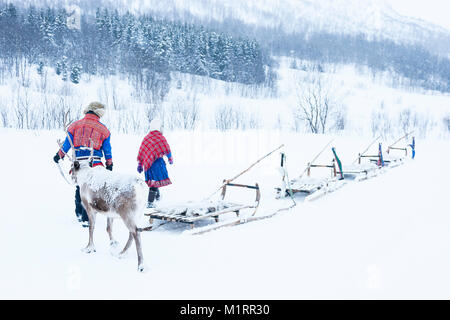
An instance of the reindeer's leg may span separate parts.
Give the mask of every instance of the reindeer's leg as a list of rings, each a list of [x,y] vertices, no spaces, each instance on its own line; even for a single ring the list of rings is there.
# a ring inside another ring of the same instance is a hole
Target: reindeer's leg
[[[117,247],[119,243],[113,238],[112,232],[112,228],[114,219],[112,218],[107,218],[107,232],[109,236],[110,240],[110,245],[112,248],[116,248]]]
[[[130,239],[134,239],[136,247],[138,259],[138,271],[141,272],[145,272],[146,267],[144,263],[144,260],[142,252],[141,241],[139,232],[135,223],[134,220],[125,217],[124,222],[130,233],[130,236],[129,241],[131,245]]]
[[[86,200],[82,198],[82,201],[88,215],[89,219],[89,242],[86,248],[82,249],[83,252],[88,253],[96,252],[95,247],[93,241],[93,234],[95,226],[96,213],[95,212],[90,206]]]
[[[140,234],[137,229],[136,227],[135,230],[133,233],[133,235],[135,242],[138,258],[138,271],[141,272],[145,272],[146,266],[145,267],[142,251]]]
[[[121,252],[120,252],[119,256],[120,258],[124,257],[127,251],[131,245],[133,241],[134,238],[133,237],[132,233],[130,232],[128,240],[125,246]]]

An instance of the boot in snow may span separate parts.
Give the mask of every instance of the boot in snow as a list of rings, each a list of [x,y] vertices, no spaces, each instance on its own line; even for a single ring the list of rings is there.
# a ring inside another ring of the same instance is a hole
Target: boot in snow
[[[155,198],[157,197],[157,188],[153,188],[153,187],[149,189],[148,200],[147,208],[152,208],[156,207],[154,205]]]

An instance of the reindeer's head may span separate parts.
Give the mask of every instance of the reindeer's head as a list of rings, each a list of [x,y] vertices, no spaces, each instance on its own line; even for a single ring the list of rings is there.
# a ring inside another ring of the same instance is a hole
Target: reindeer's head
[[[72,149],[72,156],[71,160],[72,162],[71,169],[70,174],[71,172],[71,177],[74,183],[77,184],[77,176],[79,171],[84,167],[85,167],[84,163],[82,164],[77,160],[76,159],[75,148],[68,132],[66,131],[67,136]],[[87,163],[88,163],[88,167],[92,167],[93,163],[93,152],[94,154],[93,142],[91,138],[89,138],[90,142],[90,147],[91,151],[90,156]]]
[[[74,183],[76,184],[77,182],[77,174],[79,171],[81,167],[80,162],[76,160],[72,162],[70,173],[71,173],[71,177]]]

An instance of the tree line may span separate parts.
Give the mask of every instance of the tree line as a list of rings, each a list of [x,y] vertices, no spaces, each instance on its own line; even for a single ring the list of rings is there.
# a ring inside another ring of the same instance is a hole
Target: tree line
[[[403,44],[384,39],[376,39],[368,40],[365,35],[337,35],[326,33],[316,33],[308,35],[285,35],[278,40],[272,42],[271,46],[274,52],[283,52],[303,59],[315,61],[319,63],[337,63],[363,65],[368,67],[374,72],[389,72],[391,76],[397,75],[409,79],[409,85],[445,92],[450,92],[450,60],[445,57],[440,57],[417,45]]]
[[[128,12],[123,14],[106,9],[97,9],[95,15],[81,14],[80,28],[72,29],[67,25],[68,12],[64,9],[30,7],[26,9],[20,9],[11,4],[7,4],[0,8],[0,57],[13,65],[14,60],[25,58],[38,65],[40,70],[45,66],[53,67],[62,78],[77,83],[82,73],[105,75],[120,73],[129,74],[135,77],[146,77],[150,74],[158,73],[168,78],[170,70],[210,77],[216,79],[247,84],[260,84],[266,80],[266,64],[269,59],[256,40],[244,37],[234,37],[226,33],[212,31],[197,25],[173,22],[148,15],[136,16]]]
[[[395,41],[379,37],[369,37],[364,34],[357,34],[333,33],[317,30],[311,30],[306,25],[304,30],[297,30],[293,32],[287,32],[280,26],[267,26],[249,25],[237,19],[229,18],[222,22],[216,21],[201,21],[209,29],[222,31],[235,36],[251,37],[257,40],[268,56],[288,56],[296,59],[310,61],[317,65],[324,64],[351,64],[368,67],[373,73],[388,72],[394,77],[404,77],[406,86],[418,87],[445,92],[450,92],[450,60],[448,56],[440,56],[433,53],[427,48],[417,44],[409,44],[402,41]],[[195,21],[194,16],[189,19]]]

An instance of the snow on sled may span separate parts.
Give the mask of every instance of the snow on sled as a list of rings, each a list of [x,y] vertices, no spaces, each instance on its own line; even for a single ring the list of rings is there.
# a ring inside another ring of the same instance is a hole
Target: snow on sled
[[[377,175],[379,171],[380,167],[374,163],[362,163],[364,164],[359,164],[343,165],[342,168],[342,172],[344,176],[345,179],[359,181],[371,178]],[[336,173],[340,174],[340,172]]]
[[[345,185],[346,182],[343,175],[338,175],[338,173],[342,171],[341,163],[333,149],[334,157],[331,164],[314,164],[314,162],[325,150],[332,141],[330,141],[325,147],[307,166],[304,172],[297,178],[291,180],[289,179],[285,165],[286,160],[286,156],[283,152],[281,155],[281,166],[282,180],[281,187],[276,188],[277,198],[282,198],[296,194],[301,194],[305,195],[305,201],[312,201],[324,195],[335,191]],[[311,168],[329,168],[331,171],[331,177],[311,177]],[[336,164],[338,164],[340,171],[338,171]],[[303,177],[305,173],[307,173],[307,177]]]
[[[311,201],[316,199],[324,195],[335,191],[345,185],[347,181],[337,178],[315,178],[305,177],[307,178],[294,179],[290,181],[290,188],[285,189],[285,196],[288,196],[290,191],[293,194],[300,193],[305,194],[305,201]],[[279,195],[282,189],[278,188]]]
[[[253,215],[256,211],[260,202],[260,190],[258,185],[256,182],[255,186],[229,183],[224,183],[220,199],[216,201],[211,200],[197,201],[198,202],[192,201],[167,207],[161,207],[149,209],[149,211],[144,214],[150,218],[150,224],[153,224],[155,219],[171,222],[176,222],[189,224],[192,230],[194,227],[196,222],[207,219],[213,219],[217,222],[219,222],[219,216],[229,213],[234,213],[239,217],[241,210],[252,209]],[[256,191],[256,199],[254,202],[246,204],[241,204],[225,201],[225,198],[227,187],[238,187],[252,189]]]

